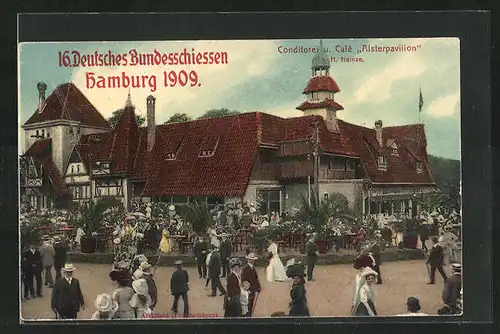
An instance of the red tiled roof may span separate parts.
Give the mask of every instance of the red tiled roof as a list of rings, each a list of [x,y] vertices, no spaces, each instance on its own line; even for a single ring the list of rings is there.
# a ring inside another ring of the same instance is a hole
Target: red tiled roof
[[[306,101],[299,105],[296,109],[303,111],[303,110],[321,108],[330,108],[335,110],[343,110],[343,107],[332,99],[326,98],[322,101],[318,102],[312,102]]]
[[[50,154],[51,146],[52,142],[51,138],[45,138],[47,139],[38,140],[34,142],[30,148],[26,151],[25,155],[36,157],[34,156],[45,156],[49,154]]]
[[[52,159],[51,154],[51,145],[52,141],[51,138],[46,138],[48,139],[39,140],[34,143],[27,151],[25,155],[33,157],[37,165],[42,166],[44,171],[46,172],[49,179],[57,196],[61,196],[71,194],[65,183],[55,164]]]
[[[79,142],[76,146],[76,148],[84,164],[87,171],[89,171],[90,161],[90,153],[92,152],[94,156],[93,159],[96,159],[100,148],[103,147],[104,143],[108,140],[112,133],[111,130],[107,132],[92,134],[86,134],[81,136]]]
[[[332,92],[336,93],[340,91],[340,90],[337,84],[333,78],[329,76],[315,76],[310,79],[306,88],[304,89],[303,94],[306,94],[311,92],[326,91]]]
[[[385,147],[381,148],[376,138],[375,130],[352,124],[339,120],[339,125],[340,131],[345,137],[349,139],[356,149],[368,178],[375,183],[401,183],[432,184],[434,183],[429,171],[426,147],[425,134],[423,126],[419,124],[383,128],[382,136]],[[387,171],[378,170],[376,156],[380,154],[386,155],[388,159]],[[391,155],[385,145],[389,138],[396,140],[395,142],[398,147],[398,156]],[[423,173],[416,173],[415,158],[408,150],[412,150],[418,159],[424,162]]]
[[[130,106],[127,106],[112,131],[110,136],[98,152],[96,159],[104,161],[110,161],[110,172],[117,174],[132,174],[134,167],[134,163],[136,156],[139,143],[139,128],[136,121],[134,107]]]
[[[258,112],[215,118],[204,119],[188,122],[164,124],[156,127],[155,145],[151,152],[147,152],[147,128],[137,128],[133,108],[124,113],[113,131],[95,135],[102,138],[101,142],[85,146],[88,136],[82,136],[79,149],[82,156],[89,156],[84,147],[96,152],[100,159],[112,161],[112,173],[124,173],[130,175],[132,179],[146,181],[143,196],[172,196],[176,195],[195,196],[243,196],[250,178],[251,172],[259,152],[258,147],[263,144],[276,145],[297,142],[308,142],[313,136],[316,122],[318,122],[319,144],[321,150],[328,153],[359,157],[368,177],[372,182],[389,183],[433,183],[428,171],[424,167],[424,173],[417,175],[410,150],[426,161],[425,133],[414,126],[400,127],[388,127],[383,130],[384,141],[393,137],[399,149],[399,157],[388,155],[389,164],[387,172],[378,171],[376,163],[377,154],[388,153],[387,148],[380,148],[373,129],[355,125],[339,120],[339,133],[329,132],[321,116],[307,116],[291,118],[283,118]],[[213,157],[200,157],[201,150],[214,151]],[[417,135],[421,137],[420,146],[413,143]]]
[[[43,167],[44,171],[46,171],[49,179],[57,196],[69,195],[70,191],[66,185],[57,168],[55,164],[50,156],[42,158],[39,158],[38,161]]]
[[[45,105],[41,113],[38,113],[38,108],[25,124],[26,125],[33,124],[41,122],[58,120],[62,119],[81,122],[82,125],[111,129],[110,125],[106,120],[96,109],[80,91],[76,86],[71,83],[64,83],[66,84],[59,85],[46,100]]]
[[[258,125],[256,121],[256,112],[224,117],[198,120],[190,122],[167,124],[156,127],[167,146],[155,143],[153,158],[148,162],[154,162],[154,166],[150,166],[151,177],[147,180],[143,194],[147,196],[168,196],[175,195],[198,196],[243,196],[245,192],[258,151],[257,135],[258,131]],[[199,157],[199,151],[202,146],[213,142],[214,136],[218,138],[217,145],[213,157]],[[180,152],[175,160],[168,160],[166,154]],[[177,142],[182,146],[176,147]]]

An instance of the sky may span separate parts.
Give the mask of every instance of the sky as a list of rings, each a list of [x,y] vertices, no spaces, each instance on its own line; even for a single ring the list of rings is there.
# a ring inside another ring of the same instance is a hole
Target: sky
[[[299,117],[303,113],[295,108],[306,99],[302,93],[311,75],[311,62],[320,40],[174,41],[77,43],[21,43],[19,50],[19,125],[23,124],[36,110],[38,102],[37,82],[47,83],[46,97],[60,84],[72,81],[105,117],[109,117],[113,111],[124,107],[129,88],[93,88],[87,77],[91,71],[96,76],[146,75],[156,77],[156,90],[145,81],[144,87],[129,89],[137,113],[146,116],[146,96],[153,95],[156,99],[156,124],[161,124],[175,113],[185,113],[194,118],[211,109],[222,108],[244,112],[259,111],[283,117]],[[345,121],[373,128],[375,120],[382,120],[385,126],[425,123],[429,154],[460,160],[460,44],[457,38],[406,39],[324,39],[323,45],[329,56],[338,60],[331,63],[330,74],[341,89],[333,98],[345,108],[337,113],[337,117]],[[112,67],[59,67],[59,52],[76,50],[80,55],[99,53],[127,54],[128,62],[132,60],[131,49],[141,53],[167,53],[182,52],[185,47],[188,52],[224,52],[228,61],[222,64],[176,65],[116,66]],[[164,72],[179,73],[183,70],[187,73],[196,72],[198,78],[192,88],[189,79],[186,86],[164,87]],[[355,57],[363,62],[344,62],[341,57]],[[419,93],[421,89],[424,104],[419,115]],[[383,52],[368,52],[371,47],[376,47]],[[24,137],[20,135],[20,148],[24,148]],[[400,49],[381,49],[400,46]]]

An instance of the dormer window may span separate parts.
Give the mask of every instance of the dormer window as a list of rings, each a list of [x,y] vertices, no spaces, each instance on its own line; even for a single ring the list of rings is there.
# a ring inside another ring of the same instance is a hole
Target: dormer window
[[[399,156],[398,149],[398,147],[395,142],[393,138],[387,140],[387,147],[389,148],[389,152],[392,154],[390,155]]]
[[[419,173],[423,173],[423,162],[421,161],[417,161],[415,162],[416,172]]]
[[[214,155],[214,151],[208,150],[201,150],[199,156],[200,157],[212,157]]]
[[[387,170],[388,160],[386,156],[380,155],[377,160],[377,165],[379,170],[383,170],[383,171]]]
[[[167,156],[165,160],[175,160],[176,158],[176,154],[174,153],[171,153],[167,154]]]
[[[219,142],[219,138],[211,137],[213,138],[207,138],[203,144],[201,146],[198,157],[204,157],[202,158],[209,157],[213,157],[217,148]]]

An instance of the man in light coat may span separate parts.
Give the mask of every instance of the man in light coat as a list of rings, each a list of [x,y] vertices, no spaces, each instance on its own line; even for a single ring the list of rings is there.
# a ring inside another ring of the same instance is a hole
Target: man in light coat
[[[45,273],[44,282],[44,286],[47,287],[52,288],[54,283],[52,275],[52,268],[54,265],[54,260],[55,252],[54,248],[51,243],[48,236],[42,236],[43,243],[40,250],[42,257],[42,262]]]

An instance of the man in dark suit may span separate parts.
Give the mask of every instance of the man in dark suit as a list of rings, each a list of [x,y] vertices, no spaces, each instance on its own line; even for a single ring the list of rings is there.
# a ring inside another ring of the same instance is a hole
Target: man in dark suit
[[[460,297],[461,296],[462,282],[461,272],[462,268],[461,264],[455,263],[451,265],[452,271],[452,275],[445,280],[442,299],[445,304],[450,308],[452,314],[456,314],[460,312],[457,305]]]
[[[28,285],[28,289],[30,293],[32,298],[35,298],[34,280],[36,280],[36,297],[42,297],[42,273],[43,269],[42,256],[39,250],[34,245],[30,245],[29,249],[25,252],[24,257],[26,260],[26,281]],[[27,295],[24,296],[27,297]]]
[[[83,310],[85,305],[84,300],[79,281],[73,275],[74,268],[72,264],[66,264],[63,270],[64,272],[64,277],[57,279],[52,291],[51,306],[52,310],[57,314],[58,318],[63,319],[76,319],[78,311]]]
[[[438,243],[437,237],[432,238],[433,245],[430,252],[426,265],[430,265],[430,281],[428,284],[435,284],[435,273],[437,269],[443,278],[444,281],[446,281],[447,277],[443,269],[444,255],[443,249]]]
[[[247,281],[250,283],[248,307],[248,317],[252,316],[255,300],[256,295],[260,294],[261,291],[261,287],[257,272],[254,266],[254,262],[257,258],[254,253],[250,253],[246,256],[247,264],[242,268],[241,275],[241,282]]]
[[[227,281],[227,293],[225,299],[225,317],[242,317],[242,311],[240,298],[241,290],[241,274],[240,261],[236,258],[231,259],[229,265],[232,271],[228,274]]]
[[[189,317],[189,310],[188,297],[187,293],[189,290],[189,285],[188,287],[189,279],[188,274],[186,270],[182,268],[182,261],[178,259],[175,263],[177,269],[173,273],[171,279],[171,293],[174,297],[173,305],[171,310],[176,314],[177,312],[179,298],[182,296],[184,307],[183,317]]]
[[[58,237],[55,237],[54,240],[54,267],[56,274],[56,279],[61,277],[61,270],[64,266],[67,260],[67,254],[68,248],[66,244]]]
[[[313,279],[313,272],[315,265],[317,261],[318,252],[316,244],[314,239],[314,235],[312,236],[311,236],[307,244],[306,244],[307,266],[307,277],[308,281],[312,281]]]
[[[207,275],[207,271],[206,260],[208,253],[208,246],[207,242],[204,241],[203,236],[199,236],[197,241],[195,244],[194,249],[194,253],[197,263],[199,278],[203,278],[205,279]]]
[[[226,277],[229,273],[229,260],[231,256],[232,251],[232,247],[231,243],[227,238],[227,234],[223,233],[224,234],[221,234],[222,241],[220,247],[220,253],[222,264],[222,277]]]
[[[226,292],[220,281],[221,265],[221,258],[220,254],[216,245],[212,245],[213,249],[210,257],[210,261],[208,266],[208,270],[212,287],[212,292],[207,296],[215,297],[217,288],[221,291],[221,295],[225,295]]]

